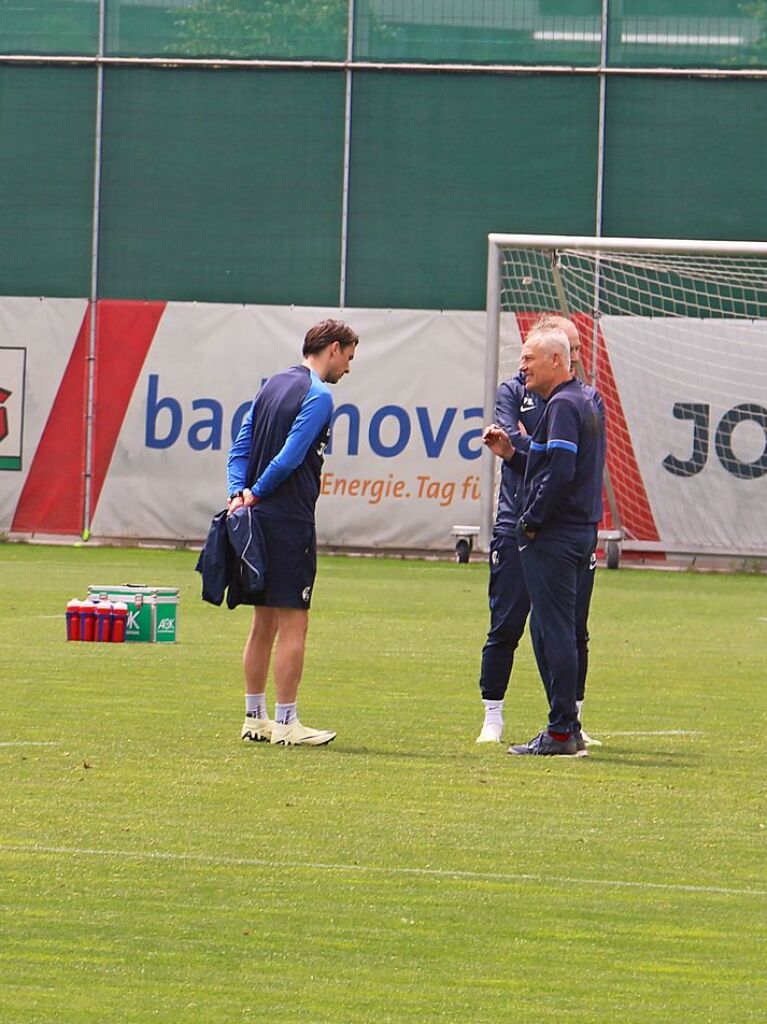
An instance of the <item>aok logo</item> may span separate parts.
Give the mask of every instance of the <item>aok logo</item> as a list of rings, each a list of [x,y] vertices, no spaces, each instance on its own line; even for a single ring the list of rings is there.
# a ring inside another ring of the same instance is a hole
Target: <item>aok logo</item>
[[[157,625],[157,633],[170,633],[175,632],[175,617],[166,617],[161,619],[160,619]]]
[[[26,350],[21,348],[0,348],[0,470],[10,470],[17,471],[22,468],[22,445],[23,405],[25,390],[25,372]]]

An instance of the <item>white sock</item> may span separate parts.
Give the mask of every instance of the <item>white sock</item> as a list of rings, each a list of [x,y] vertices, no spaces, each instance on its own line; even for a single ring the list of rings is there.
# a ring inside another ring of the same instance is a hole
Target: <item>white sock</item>
[[[581,701],[576,701],[576,705],[578,720],[580,721],[582,713],[582,709],[584,701],[580,700]]]
[[[502,730],[503,726],[503,700],[491,700],[483,699],[483,703],[485,707],[485,715],[484,724],[496,726]]]
[[[267,711],[266,697],[265,693],[253,694],[245,693],[246,714],[259,718],[268,718]]]
[[[297,719],[297,704],[295,703],[282,704],[278,703],[275,706],[275,721],[280,724],[289,724]]]

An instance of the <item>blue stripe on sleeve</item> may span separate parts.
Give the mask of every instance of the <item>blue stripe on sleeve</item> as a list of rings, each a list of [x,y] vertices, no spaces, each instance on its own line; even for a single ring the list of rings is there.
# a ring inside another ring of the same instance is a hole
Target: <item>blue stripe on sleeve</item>
[[[563,449],[577,455],[578,449],[578,445],[572,442],[560,439],[553,439],[548,441],[546,448],[551,449],[557,449],[555,448]]]
[[[531,441],[530,444],[530,449],[534,451],[545,451],[547,446],[539,442]]]

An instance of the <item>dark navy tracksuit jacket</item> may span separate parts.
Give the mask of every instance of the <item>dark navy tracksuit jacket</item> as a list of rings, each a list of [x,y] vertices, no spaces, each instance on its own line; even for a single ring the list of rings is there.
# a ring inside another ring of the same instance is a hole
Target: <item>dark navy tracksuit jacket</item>
[[[533,610],[534,629],[542,649],[542,673],[550,701],[549,730],[568,734],[577,725],[578,655],[577,630],[579,595],[587,586],[596,540],[597,527],[602,515],[602,482],[606,444],[603,413],[594,391],[573,379],[558,385],[545,402],[543,413],[525,454],[516,451],[511,461],[514,468],[525,471],[522,492],[522,515],[529,531],[536,531],[533,540],[518,530],[519,551]]]
[[[329,387],[307,366],[295,366],[268,379],[258,393],[229,452],[227,471],[229,493],[249,487],[259,499],[258,514],[314,524],[316,502],[319,495],[324,450],[328,440],[333,408],[333,402]]]

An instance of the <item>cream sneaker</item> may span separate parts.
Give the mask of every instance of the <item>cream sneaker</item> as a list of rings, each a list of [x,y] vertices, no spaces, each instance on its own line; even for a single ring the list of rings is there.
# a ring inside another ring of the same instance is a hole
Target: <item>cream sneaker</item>
[[[297,719],[288,724],[273,722],[271,730],[271,743],[287,746],[296,745],[321,746],[329,743],[336,737],[336,733],[332,731],[312,729],[303,725]]]
[[[270,742],[275,722],[268,718],[257,718],[249,715],[246,716],[242,727],[241,734],[241,739],[256,742]]]

